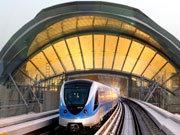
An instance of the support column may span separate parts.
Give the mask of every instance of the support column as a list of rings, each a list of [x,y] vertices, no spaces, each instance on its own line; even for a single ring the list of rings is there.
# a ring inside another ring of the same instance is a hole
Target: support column
[[[17,91],[24,103],[27,109],[29,108],[29,107],[21,92],[17,85],[15,81],[11,75],[10,73],[9,76],[15,86],[15,87]]]
[[[128,78],[128,87],[126,91],[126,96],[131,97],[132,95],[131,96],[132,90],[132,77],[130,75]]]

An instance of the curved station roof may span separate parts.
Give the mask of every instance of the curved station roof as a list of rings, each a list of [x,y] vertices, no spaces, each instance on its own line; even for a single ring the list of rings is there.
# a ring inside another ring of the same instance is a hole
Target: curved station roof
[[[97,71],[105,72],[105,71],[125,74],[144,78],[148,80],[152,80],[162,76],[165,74],[166,78],[164,81],[179,73],[180,65],[180,42],[174,37],[155,23],[143,13],[137,9],[121,5],[103,2],[73,2],[59,5],[42,10],[35,18],[19,30],[8,42],[1,51],[0,55],[2,71],[1,72],[1,79],[5,79],[8,74],[14,74],[17,70],[21,70],[26,75],[33,80],[35,79],[39,81],[50,77],[59,75],[63,73]],[[170,90],[171,86],[167,86]]]

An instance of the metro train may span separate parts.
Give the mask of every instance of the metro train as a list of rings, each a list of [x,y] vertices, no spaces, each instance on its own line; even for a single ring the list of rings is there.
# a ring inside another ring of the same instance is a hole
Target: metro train
[[[80,79],[76,80],[73,80],[65,82],[62,86],[60,96],[59,117],[59,125],[66,127],[68,127],[73,130],[77,130],[81,127],[92,127],[99,124],[105,115],[109,112],[117,105],[118,101],[119,93],[114,89],[103,84],[99,83],[95,81],[84,79]]]

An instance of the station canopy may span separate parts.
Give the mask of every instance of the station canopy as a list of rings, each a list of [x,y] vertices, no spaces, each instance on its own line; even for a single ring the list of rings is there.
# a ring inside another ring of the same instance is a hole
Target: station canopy
[[[179,74],[180,60],[180,42],[170,34],[137,9],[125,6],[103,2],[73,2],[59,5],[42,10],[35,18],[20,29],[8,42],[2,50],[0,54],[1,64],[2,69],[1,74],[1,80],[6,79],[9,74],[16,75],[17,71],[20,71],[32,80],[40,81],[51,77],[60,75],[64,73],[74,72],[101,71],[117,72],[138,77],[142,77],[150,81],[163,77],[161,84],[175,75]],[[172,84],[167,82],[166,87],[172,91]]]

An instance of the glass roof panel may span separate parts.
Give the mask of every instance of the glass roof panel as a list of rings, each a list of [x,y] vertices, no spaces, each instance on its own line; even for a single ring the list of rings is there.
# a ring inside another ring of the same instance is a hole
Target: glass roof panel
[[[141,75],[144,70],[147,66],[149,62],[150,62],[154,55],[155,55],[156,51],[155,51],[150,48],[146,46],[143,52],[142,53],[142,54],[139,59],[132,73],[134,74]]]
[[[56,38],[57,37],[61,36],[62,34],[62,22],[58,22],[58,23],[55,24],[57,25],[51,25],[51,26],[47,28],[48,35],[51,40]]]
[[[71,37],[73,38],[66,39],[70,52],[75,65],[77,70],[81,70],[84,69],[82,61],[81,52],[80,51],[78,39],[77,37]]]
[[[54,73],[52,69],[48,63],[48,62],[42,52],[39,53],[32,58],[31,60],[43,74],[47,77],[54,75]]]
[[[126,61],[124,66],[123,71],[127,72],[131,72],[133,67],[134,67],[134,65],[136,62],[144,46],[144,45],[141,44],[141,43],[134,41],[133,41],[131,45],[131,47],[128,54]]]
[[[62,31],[65,33],[72,32],[76,30],[76,25],[77,17],[74,17],[70,18],[63,20],[62,25]]]
[[[107,27],[111,29],[112,28],[116,28],[116,30],[121,30],[122,26],[122,22],[121,21],[109,18],[108,19]]]
[[[87,27],[92,28],[93,18],[95,17],[91,16],[79,16],[78,19],[78,30],[82,29],[87,28]]]
[[[80,41],[83,54],[85,65],[86,69],[92,69],[93,67],[93,58],[92,43],[92,35],[85,35],[83,36],[78,37],[80,38]]]
[[[40,72],[36,69],[30,61],[28,61],[25,65],[21,67],[21,70],[29,76],[35,81],[40,81],[38,80],[44,79],[44,78]]]
[[[150,44],[155,46],[156,48],[161,49],[162,49],[161,45],[151,37],[150,37],[148,41],[146,41],[150,43]]]
[[[120,37],[119,40],[117,51],[116,55],[113,69],[117,70],[121,70],[123,63],[129,47],[130,45],[131,40],[123,37]]]
[[[58,54],[62,61],[62,62],[64,65],[67,71],[71,71],[74,70],[70,57],[68,51],[64,40],[59,42],[58,42],[54,44],[54,46]]]
[[[95,68],[102,68],[102,62],[103,54],[104,40],[104,35],[100,35],[96,34],[94,36],[94,47],[95,51],[94,49],[95,53],[94,51],[95,57]]]
[[[36,38],[32,43],[28,51],[27,56],[28,56],[33,53],[33,52],[39,48],[38,44],[36,40]]]
[[[167,63],[165,67],[159,72],[155,78],[157,79],[157,78],[161,77],[162,79],[161,83],[169,78],[177,72],[175,68],[172,64],[168,63]]]
[[[147,69],[144,73],[143,76],[145,76],[147,78],[151,79],[160,69],[167,61],[166,59],[161,56],[162,55],[157,54],[153,60],[150,64]]]
[[[99,26],[97,27],[102,27],[106,25],[107,19],[108,18],[97,16],[95,16],[94,25],[95,27]]]
[[[64,72],[64,71],[60,62],[57,56],[52,47],[53,46],[50,46],[48,47],[43,50],[48,59],[53,67],[56,73],[59,74],[63,72]]]
[[[123,22],[117,19],[108,17],[104,17],[96,15],[79,15],[73,17],[61,20],[58,22],[50,26],[43,31],[38,34],[32,43],[28,52],[28,56],[30,55],[40,47],[48,43],[50,41],[49,40],[56,39],[66,34],[69,34],[73,32],[84,30],[95,30],[93,29],[100,30],[107,30],[119,32],[123,32],[121,33],[132,35],[148,42],[158,48],[162,50],[164,49],[151,37],[145,33],[131,25],[125,22]],[[94,27],[92,26],[94,23]],[[48,36],[47,34],[48,31]],[[38,47],[37,45],[38,42]]]
[[[28,84],[33,85],[33,82],[30,78],[26,77],[21,71],[23,70],[19,71],[21,70],[17,70],[17,71],[13,76],[13,78],[17,84],[30,85]]]
[[[47,35],[47,31],[45,30],[43,31],[37,35],[36,40],[39,47],[40,47],[50,41],[50,40]]]
[[[180,89],[180,73],[178,74],[177,74],[165,83],[164,85],[168,88],[173,91],[178,89],[179,87]],[[172,75],[174,75],[173,73]]]
[[[135,32],[136,28],[135,27],[130,25],[126,23],[122,23],[122,31],[123,31],[129,34],[133,34]]]
[[[55,49],[65,68],[67,72],[72,71],[76,68],[78,70],[93,69],[93,63],[96,69],[111,69],[113,61],[114,60],[113,70],[118,70],[124,72],[132,72],[132,74],[141,75],[149,79],[155,76],[155,80],[160,76],[162,79],[161,83],[166,80],[177,72],[175,68],[172,64],[168,63],[165,57],[160,55],[156,50],[147,45],[147,46],[135,39],[129,38],[126,36],[120,36],[117,44],[118,35],[103,33],[87,33],[71,37],[58,41],[53,44],[43,48],[44,55],[42,52],[38,53],[31,58],[24,67],[21,67],[21,70],[33,79],[37,80],[44,79],[43,77],[47,77],[55,75],[50,65],[54,68],[57,74],[64,72],[63,68],[54,50]],[[104,19],[104,26],[107,22],[107,27],[114,27],[113,23],[110,25],[111,20],[103,17],[98,20],[96,25],[101,25],[99,20]],[[169,81],[164,85],[171,89],[176,87],[176,85],[174,81]],[[78,19],[78,26],[83,28],[85,24],[83,22],[84,17]],[[93,16],[88,16],[89,20],[87,18],[86,23],[91,27],[93,19]],[[146,38],[151,39],[145,34],[140,31],[136,30],[135,34],[143,36]],[[35,47],[39,46],[35,39],[33,43]],[[121,30],[121,23],[115,23]],[[116,45],[117,45],[116,55],[115,53]],[[93,53],[94,55],[94,64],[93,61]],[[133,31],[134,29],[128,28]],[[93,51],[93,45],[94,47],[94,54]],[[72,27],[73,30],[76,27]],[[49,34],[46,35],[50,36]]]
[[[136,30],[136,31],[134,35],[139,38],[142,38],[142,36],[144,40],[145,38],[146,42],[150,37],[149,35],[137,29]]]
[[[107,35],[106,36],[105,45],[105,49],[104,64],[104,68],[107,69],[111,69],[112,68],[112,64],[114,56],[116,46],[118,37],[117,36]]]

